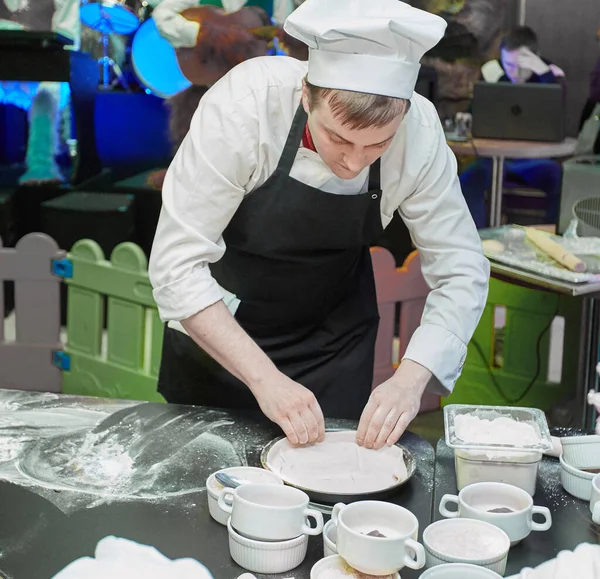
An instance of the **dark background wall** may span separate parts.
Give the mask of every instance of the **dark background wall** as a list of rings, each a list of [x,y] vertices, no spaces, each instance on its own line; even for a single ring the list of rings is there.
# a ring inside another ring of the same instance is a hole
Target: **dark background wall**
[[[567,77],[567,123],[569,134],[576,135],[578,131],[579,118],[588,95],[589,79],[590,72],[596,60],[600,55],[600,49],[596,41],[596,32],[600,24],[600,0],[526,0],[526,24],[532,27],[538,34],[543,55],[563,69]]]

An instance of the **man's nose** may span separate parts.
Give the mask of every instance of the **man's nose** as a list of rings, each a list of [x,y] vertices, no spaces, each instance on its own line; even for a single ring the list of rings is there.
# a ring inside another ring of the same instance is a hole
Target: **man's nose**
[[[345,160],[345,164],[350,171],[358,173],[365,167],[365,152],[363,148],[355,148],[352,152],[346,155]]]

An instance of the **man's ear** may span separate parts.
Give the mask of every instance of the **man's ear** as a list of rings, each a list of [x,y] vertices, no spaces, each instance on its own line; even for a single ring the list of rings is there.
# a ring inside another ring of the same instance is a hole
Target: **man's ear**
[[[302,94],[301,98],[303,107],[306,113],[308,114],[310,113],[309,100],[309,96],[308,89],[304,80],[302,82]]]

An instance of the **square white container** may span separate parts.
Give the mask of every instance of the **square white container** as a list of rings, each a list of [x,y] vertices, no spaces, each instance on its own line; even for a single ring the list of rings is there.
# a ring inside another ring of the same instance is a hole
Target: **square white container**
[[[445,437],[447,445],[455,450],[455,465],[458,491],[475,482],[501,482],[519,487],[533,496],[535,492],[538,469],[544,452],[550,451],[553,445],[546,418],[541,410],[533,408],[493,406],[461,405],[457,404],[444,406]],[[540,439],[538,443],[530,444],[475,442],[462,441],[456,434],[455,425],[456,417],[465,414],[472,415],[482,419],[492,420],[502,417],[529,424],[536,430]]]
[[[542,459],[542,453],[511,453],[504,456],[499,455],[492,458],[484,453],[471,451],[455,450],[455,466],[458,491],[471,484],[479,482],[499,482],[513,485],[522,489],[532,496],[535,494],[538,469]]]
[[[549,452],[553,447],[552,440],[545,415],[541,410],[533,408],[517,407],[468,405],[452,404],[444,407],[445,438],[447,444],[450,448],[463,450],[480,451],[512,452],[541,453]],[[539,442],[532,444],[468,442],[458,438],[455,429],[455,417],[466,414],[472,415],[482,419],[492,420],[503,417],[531,425],[537,432],[540,438]]]

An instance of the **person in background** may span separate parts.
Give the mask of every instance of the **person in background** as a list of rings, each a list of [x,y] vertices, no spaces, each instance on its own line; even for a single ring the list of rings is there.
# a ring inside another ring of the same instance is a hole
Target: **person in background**
[[[482,79],[487,82],[509,82],[514,84],[533,83],[555,84],[564,82],[565,74],[560,68],[540,56],[537,36],[531,28],[522,26],[514,29],[504,37],[501,44],[500,61],[491,61],[482,66]],[[513,185],[541,190],[547,195],[547,206],[545,220],[549,225],[557,221],[562,173],[560,163],[550,159],[528,159],[526,160],[510,160],[505,162],[505,182]],[[465,170],[460,177],[462,190],[474,220],[479,229],[486,226],[485,192],[490,187],[492,168],[490,159],[479,159]]]

